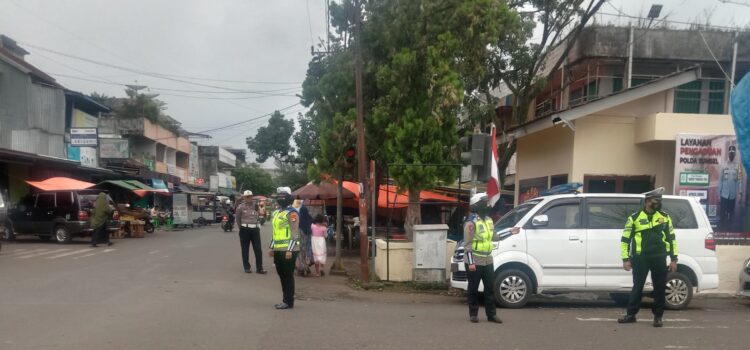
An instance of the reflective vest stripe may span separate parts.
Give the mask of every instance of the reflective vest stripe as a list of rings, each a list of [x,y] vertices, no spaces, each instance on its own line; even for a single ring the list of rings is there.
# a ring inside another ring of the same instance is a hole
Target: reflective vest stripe
[[[472,243],[472,253],[481,257],[486,257],[491,255],[493,247],[492,244],[492,238],[494,230],[494,224],[491,218],[482,219],[478,217],[473,220],[475,227],[475,232]]]

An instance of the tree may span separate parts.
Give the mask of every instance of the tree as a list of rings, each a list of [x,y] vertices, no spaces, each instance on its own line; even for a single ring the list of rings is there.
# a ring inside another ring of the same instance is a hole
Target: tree
[[[309,182],[307,175],[306,168],[298,164],[280,162],[276,160],[277,174],[274,181],[278,187],[287,186],[294,189],[304,186]]]
[[[257,155],[256,161],[262,163],[271,157],[280,162],[289,161],[294,149],[290,144],[290,140],[295,130],[294,121],[285,119],[283,114],[276,110],[270,118],[267,126],[259,128],[255,137],[248,137],[246,141],[248,148]]]
[[[377,88],[382,94],[377,97],[372,114],[373,123],[383,135],[385,152],[390,163],[396,163],[390,169],[390,173],[400,189],[408,191],[409,202],[406,227],[409,238],[413,235],[412,227],[420,222],[419,194],[422,190],[430,189],[443,182],[454,182],[457,176],[455,167],[449,166],[457,161],[448,150],[454,148],[458,140],[458,116],[467,84],[475,84],[485,73],[486,60],[490,57],[489,47],[500,34],[505,17],[510,15],[503,1],[496,0],[446,1],[387,0],[369,3],[365,28],[369,38],[371,55],[377,60]]]
[[[521,16],[519,30],[502,31],[494,44],[494,54],[490,60],[487,84],[494,89],[504,83],[513,94],[513,123],[519,125],[527,120],[531,105],[537,96],[547,84],[545,72],[553,72],[560,68],[584,27],[607,0],[518,0],[510,3]],[[514,139],[510,144],[502,145],[503,151],[499,164],[501,177],[505,175],[505,169],[516,148],[516,143]],[[558,47],[562,48],[561,56],[551,59],[549,54]],[[537,26],[541,26],[541,39],[537,41],[533,39]]]
[[[135,90],[129,88],[124,90],[129,98],[124,100],[120,107],[116,109],[117,115],[122,118],[145,118],[155,123],[160,123],[160,118],[162,110],[166,109],[166,103],[158,100],[153,96],[144,94],[140,94]]]
[[[255,194],[269,195],[274,193],[276,187],[274,181],[269,173],[259,167],[260,165],[253,163],[245,167],[237,168],[232,171],[232,175],[235,177],[240,190],[251,190]]]
[[[309,165],[314,163],[315,158],[319,151],[320,136],[318,130],[315,119],[313,119],[311,115],[307,113],[303,114],[301,112],[298,116],[299,129],[293,136],[297,151],[294,163],[299,164],[306,169]]]

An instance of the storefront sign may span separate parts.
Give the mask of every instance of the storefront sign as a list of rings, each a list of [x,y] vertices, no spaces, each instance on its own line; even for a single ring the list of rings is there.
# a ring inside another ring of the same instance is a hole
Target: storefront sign
[[[72,116],[71,124],[73,128],[97,128],[98,124],[98,118],[95,117],[78,109],[73,109]]]
[[[69,144],[67,146],[67,158],[71,160],[78,161],[82,166],[91,167],[98,167],[97,148],[93,147],[75,147]]]
[[[189,163],[188,172],[189,184],[196,184],[196,179],[200,176],[199,169],[200,164],[199,163],[199,149],[197,144],[190,143],[191,151],[189,157]]]
[[[129,139],[99,139],[99,154],[101,158],[114,159],[125,159],[129,158]]]
[[[710,185],[710,177],[708,173],[700,172],[681,172],[680,175],[680,182],[679,180],[680,185],[706,186]]]
[[[155,171],[155,160],[151,159],[144,159],[143,161],[144,165],[146,165],[149,170],[154,171]]]
[[[749,185],[745,170],[742,165],[736,135],[699,135],[681,134],[677,136],[676,145],[674,193],[678,195],[698,198],[716,232],[750,232],[750,222],[746,223],[744,218],[750,216],[749,208],[746,204],[746,190]]]
[[[97,128],[70,128],[71,142],[71,146],[97,146]]]

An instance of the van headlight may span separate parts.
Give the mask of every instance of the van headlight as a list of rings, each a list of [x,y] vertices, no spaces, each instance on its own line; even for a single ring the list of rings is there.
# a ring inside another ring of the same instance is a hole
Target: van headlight
[[[750,260],[749,258],[746,262],[744,269],[745,272],[749,274],[750,274]]]

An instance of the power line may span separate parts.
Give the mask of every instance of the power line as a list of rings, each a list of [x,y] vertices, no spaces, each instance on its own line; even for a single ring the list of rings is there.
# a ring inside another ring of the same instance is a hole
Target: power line
[[[309,5],[309,0],[304,0],[306,5],[306,10],[308,26],[310,39],[311,47],[314,47],[313,31],[312,28],[310,12]]]
[[[82,61],[101,66],[149,76],[156,78],[179,82],[181,83],[199,86],[222,90],[240,92],[248,92],[247,90],[243,90],[220,86],[205,84],[170,77],[170,75],[125,67],[113,64],[73,55],[50,49],[28,43],[22,43],[26,46],[65,57]]]
[[[742,30],[737,27],[733,27],[714,25],[708,25],[700,24],[692,22],[687,22],[663,19],[658,21],[660,22],[678,24],[708,28],[713,28],[733,31],[737,31]],[[602,12],[601,11],[596,14],[618,17],[632,18],[633,19],[650,20],[647,17],[635,16],[624,14],[618,14]]]
[[[297,103],[293,104],[266,114],[256,117],[243,121],[230,124],[224,126],[206,130],[201,131],[196,133],[203,134],[213,132],[220,130],[231,128],[237,126],[268,117],[270,117],[274,112],[278,111],[280,112],[291,108],[300,104],[298,101]]]

